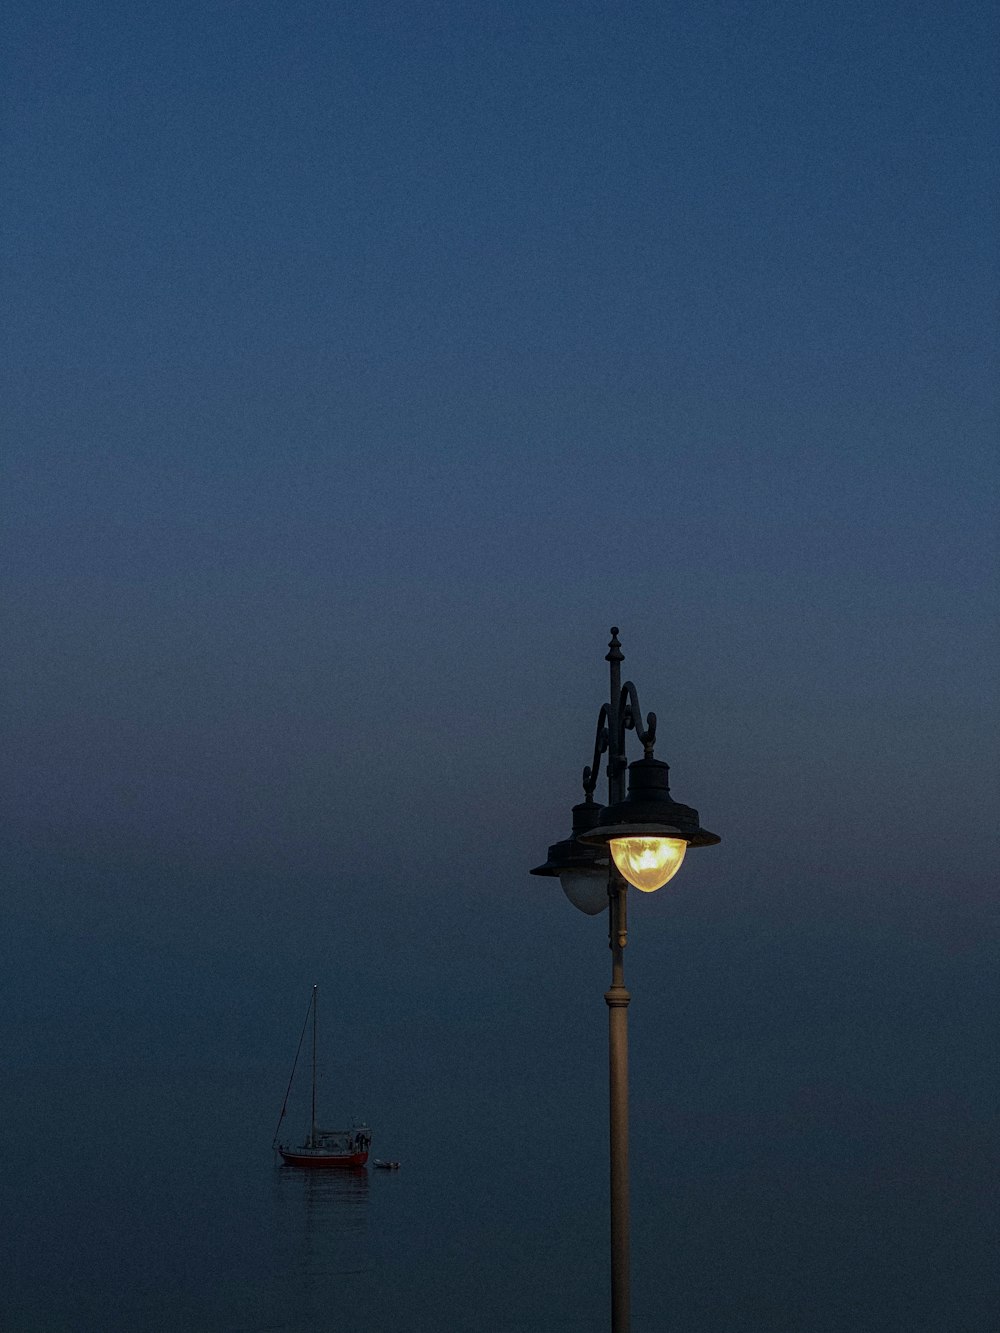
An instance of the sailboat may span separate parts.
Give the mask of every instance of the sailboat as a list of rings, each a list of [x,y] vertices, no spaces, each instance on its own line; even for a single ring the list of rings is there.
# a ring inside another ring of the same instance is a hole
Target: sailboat
[[[317,988],[314,984],[285,1096],[272,1144],[287,1165],[306,1168],[345,1167],[364,1167],[367,1163],[371,1139],[370,1128],[362,1122],[355,1122],[346,1130],[320,1129],[317,1124],[316,1109],[317,1065]],[[312,1023],[312,1082],[310,1130],[304,1144],[291,1148],[278,1141],[306,1031],[311,1017]]]

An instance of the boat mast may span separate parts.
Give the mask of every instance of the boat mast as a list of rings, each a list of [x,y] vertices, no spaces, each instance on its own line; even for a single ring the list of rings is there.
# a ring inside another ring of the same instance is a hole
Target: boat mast
[[[316,1118],[316,1067],[317,1045],[317,993],[318,987],[314,984],[313,991],[313,1020],[312,1043],[312,1090],[310,1147],[315,1147],[317,1131]]]

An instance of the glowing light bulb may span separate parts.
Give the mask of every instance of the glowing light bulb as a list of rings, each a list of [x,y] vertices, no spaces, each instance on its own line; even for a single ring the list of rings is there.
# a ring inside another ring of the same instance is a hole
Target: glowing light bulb
[[[616,867],[629,884],[644,892],[652,892],[666,884],[679,871],[688,845],[684,839],[658,836],[632,836],[610,840],[610,847]]]

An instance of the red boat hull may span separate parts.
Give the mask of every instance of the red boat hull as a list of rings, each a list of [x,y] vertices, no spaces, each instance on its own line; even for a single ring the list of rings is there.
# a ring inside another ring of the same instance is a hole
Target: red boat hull
[[[343,1167],[364,1167],[368,1159],[368,1151],[342,1154],[320,1153],[302,1153],[280,1147],[278,1151],[286,1164],[309,1169],[319,1169]]]

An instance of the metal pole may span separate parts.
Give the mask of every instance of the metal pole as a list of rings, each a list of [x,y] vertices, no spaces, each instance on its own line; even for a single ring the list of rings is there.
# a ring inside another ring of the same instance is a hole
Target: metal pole
[[[612,958],[611,985],[605,996],[609,1012],[610,1235],[611,1245],[611,1333],[630,1333],[630,1223],[629,1190],[628,1055],[627,1012],[630,996],[624,984],[623,955],[627,940],[627,884],[612,865],[609,889],[610,897],[609,927]],[[606,660],[610,665],[609,738],[608,786],[609,804],[624,800],[626,766],[624,740],[624,720],[621,708],[621,663],[624,659],[614,626]]]

